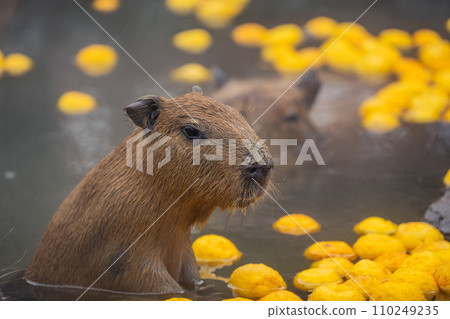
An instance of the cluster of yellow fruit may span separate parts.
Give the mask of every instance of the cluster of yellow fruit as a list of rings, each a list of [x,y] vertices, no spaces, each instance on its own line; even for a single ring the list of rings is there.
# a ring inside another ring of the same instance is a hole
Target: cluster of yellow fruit
[[[264,61],[272,64],[277,71],[284,74],[298,74],[304,71],[316,61],[313,67],[319,66],[322,61],[318,60],[321,53],[319,48],[308,47],[297,50],[297,46],[303,43],[305,36],[301,27],[295,24],[282,24],[268,30],[265,26],[255,23],[245,23],[235,28],[232,32],[232,38],[234,42],[242,46],[251,47],[257,47],[261,48],[261,56]]]
[[[297,296],[290,292],[285,291],[286,285],[284,281],[278,272],[267,266],[262,264],[248,264],[238,268],[234,271],[229,279],[223,279],[228,282],[228,286],[240,297],[223,300],[226,301],[249,301],[253,299],[266,300],[302,300]],[[222,236],[211,234],[202,236],[195,240],[192,246],[196,259],[200,267],[200,273],[203,278],[218,278],[204,273],[202,270],[206,268],[213,271],[224,266],[229,266],[236,262],[241,258],[242,254],[231,241]],[[170,298],[171,301],[179,299]]]
[[[210,28],[223,28],[229,25],[232,21],[246,6],[250,0],[165,0],[166,7],[172,12],[181,15],[186,15],[194,13],[197,18],[204,25]],[[193,29],[180,32],[174,36],[172,41],[175,47],[188,53],[195,54],[200,54],[206,51],[212,44],[212,38],[209,32],[203,29]],[[192,84],[198,84],[210,81],[212,78],[212,73],[209,69],[198,63],[188,63],[177,68],[171,71],[170,76],[173,81]]]
[[[395,64],[401,56],[399,49],[404,49],[409,45],[403,37],[403,31],[394,29],[383,31],[378,38],[370,34],[362,25],[345,22],[340,23],[330,18],[321,16],[310,20],[305,25],[305,30],[307,34],[320,41],[324,41],[320,47],[309,47],[298,49],[296,48],[304,42],[305,36],[304,31],[300,26],[293,24],[280,25],[270,29],[255,23],[246,23],[235,28],[232,33],[233,40],[239,45],[253,47],[260,47],[262,60],[272,64],[277,71],[283,74],[292,74],[297,75],[310,68],[316,68],[325,65],[334,70],[344,73],[355,73],[362,76],[384,76],[391,73]]]
[[[436,228],[424,222],[409,222],[398,225],[380,217],[369,217],[354,226],[354,231],[361,236],[352,247],[341,241],[327,241],[317,242],[307,248],[304,254],[306,258],[314,261],[310,268],[299,272],[295,277],[293,282],[295,287],[303,291],[312,291],[307,300],[316,301],[363,301],[367,300],[390,301],[403,301],[450,300],[450,244]],[[253,300],[266,301],[302,301],[297,295],[286,290],[287,285],[281,275],[275,270],[263,264],[246,264],[234,270],[228,280],[228,286],[237,297],[225,301],[249,301]],[[214,235],[206,235],[197,239],[193,244],[194,253],[199,264],[217,268],[232,264],[240,259],[242,255],[232,242],[222,236]],[[172,298],[171,300],[190,300],[183,298]],[[297,220],[304,221],[303,217]],[[358,257],[359,261],[353,263]]]
[[[4,73],[10,76],[19,76],[24,74],[30,70],[33,66],[33,61],[27,56],[23,54],[19,53],[13,53],[6,56],[3,55],[2,51],[0,51],[0,79]]]
[[[402,51],[410,50],[415,47],[419,49],[419,56],[425,67],[435,71],[449,66],[448,49],[448,41],[444,40],[434,31],[427,29],[420,30],[411,35],[405,31],[398,29],[388,29],[383,31],[377,36],[372,35],[361,25],[357,23],[344,22],[340,23],[328,17],[321,16],[309,20],[304,27],[307,34],[319,41],[324,41],[320,47],[311,47],[298,50],[297,47],[303,43],[305,36],[302,28],[294,24],[283,24],[270,29],[256,23],[245,23],[235,28],[232,33],[232,39],[239,45],[251,47],[260,47],[263,60],[272,63],[276,69],[282,73],[290,73],[299,74],[313,64],[315,68],[323,63],[334,70],[345,73],[354,73],[364,77],[380,77],[403,71],[396,70],[396,64],[402,60]],[[419,74],[406,68],[402,77],[424,77],[423,71]]]
[[[199,21],[206,26],[212,28],[223,28],[229,25],[238,14],[240,14],[250,1],[248,0],[165,0],[166,7],[172,12],[179,15],[185,15],[194,14]]]
[[[412,34],[400,29],[385,29],[377,36],[370,34],[361,24],[346,22],[340,23],[328,17],[321,16],[310,20],[304,26],[306,33],[317,40],[323,41],[320,47],[307,47],[298,49],[305,39],[303,28],[294,24],[285,24],[269,29],[259,24],[253,23],[242,24],[233,30],[232,38],[238,45],[261,48],[261,58],[271,64],[279,73],[298,75],[307,70],[325,65],[331,69],[344,74],[355,74],[366,79],[386,79],[394,74],[399,80],[381,89],[375,96],[369,98],[361,104],[360,113],[363,127],[372,132],[385,133],[400,127],[402,121],[416,123],[428,123],[442,120],[450,123],[449,97],[450,93],[450,43],[433,30],[421,29]],[[416,49],[418,58],[404,57],[403,52],[411,52]],[[450,18],[446,24],[450,24]]]
[[[373,96],[365,100],[360,107],[359,114],[362,119],[362,125],[371,132],[382,133],[389,132],[399,127],[402,121],[412,123],[425,124],[440,121],[450,123],[450,43],[446,40],[441,39],[439,35],[431,30],[418,30],[412,37],[418,48],[418,59],[410,57],[401,57],[394,66],[393,71],[398,80],[389,84],[381,89]]]
[[[390,132],[401,126],[401,122],[405,122],[423,124],[441,121],[450,123],[450,111],[449,107],[450,97],[450,42],[441,38],[439,34],[432,30],[422,28],[411,35],[404,31],[396,29],[389,29],[380,33],[378,41],[398,50],[395,59],[393,55],[391,64],[386,70],[388,74],[394,74],[398,80],[389,84],[381,89],[373,96],[365,100],[360,107],[359,114],[362,119],[362,126],[371,132],[380,133]],[[400,50],[410,50],[416,48],[418,58],[401,56]]]
[[[437,229],[430,225],[422,222],[410,222],[397,225],[392,222],[379,217],[369,217],[356,225],[353,230],[361,236],[352,247],[344,242],[336,241],[318,242],[309,247],[304,254],[306,258],[316,260],[310,268],[297,274],[294,280],[294,285],[298,288],[305,291],[312,291],[308,299],[319,301],[362,300],[395,301],[430,300],[450,300],[450,243],[444,240],[442,235]],[[358,262],[352,263],[356,258],[360,258]]]
[[[94,44],[81,49],[77,54],[75,58],[75,62],[78,68],[85,74],[92,77],[97,77],[104,76],[111,73],[117,65],[118,59],[116,52],[112,47],[106,45]],[[69,115],[76,115],[88,113],[95,109],[97,105],[96,99],[87,93],[76,91],[67,91],[58,100],[57,105],[60,111]]]

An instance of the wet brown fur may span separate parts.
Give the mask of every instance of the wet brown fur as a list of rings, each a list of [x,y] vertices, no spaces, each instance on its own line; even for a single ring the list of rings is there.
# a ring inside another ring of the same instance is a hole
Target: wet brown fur
[[[44,284],[89,287],[150,225],[154,224],[131,249],[127,252],[95,283],[94,288],[137,293],[175,293],[183,290],[182,286],[190,286],[200,280],[190,241],[190,230],[193,225],[204,225],[215,208],[244,207],[251,204],[264,193],[256,184],[243,179],[242,166],[228,166],[228,146],[224,143],[224,161],[207,161],[203,158],[200,166],[192,165],[192,143],[181,132],[181,127],[187,124],[197,125],[186,113],[193,117],[202,131],[211,139],[245,138],[257,141],[258,137],[244,118],[232,108],[195,92],[173,99],[145,97],[137,101],[157,100],[159,114],[153,131],[172,138],[168,143],[171,147],[171,161],[156,171],[152,176],[126,166],[126,140],[122,143],[93,168],[64,201],[53,217],[28,268],[26,276],[30,282]],[[237,153],[238,163],[248,155],[248,149],[237,143]],[[155,163],[165,157],[164,146],[154,153]],[[269,183],[269,176],[259,182],[266,188]],[[213,153],[214,149],[205,146],[202,152]],[[143,128],[149,123],[147,118],[142,121]],[[265,157],[270,160],[269,152],[264,148]],[[140,133],[140,127],[131,136]],[[191,185],[190,189],[182,196],[183,192]],[[144,158],[144,169],[147,164]]]

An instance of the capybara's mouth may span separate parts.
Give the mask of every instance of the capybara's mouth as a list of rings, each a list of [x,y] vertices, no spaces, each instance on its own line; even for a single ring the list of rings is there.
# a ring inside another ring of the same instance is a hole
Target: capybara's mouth
[[[238,199],[236,202],[236,207],[240,208],[244,208],[255,203],[258,199],[262,198],[265,194],[265,190],[259,186],[255,185],[257,187],[252,188],[251,192]]]
[[[245,208],[254,203],[258,199],[255,197],[253,198],[244,198],[240,199],[236,202],[236,206],[239,208]]]

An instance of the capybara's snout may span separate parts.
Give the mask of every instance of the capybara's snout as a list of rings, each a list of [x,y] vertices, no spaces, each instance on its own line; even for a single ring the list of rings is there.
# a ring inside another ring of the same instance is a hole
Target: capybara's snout
[[[264,160],[259,163],[258,162],[248,165],[244,166],[242,171],[244,179],[253,181],[263,186],[266,186],[271,176],[271,173],[274,167],[272,159],[267,156]]]

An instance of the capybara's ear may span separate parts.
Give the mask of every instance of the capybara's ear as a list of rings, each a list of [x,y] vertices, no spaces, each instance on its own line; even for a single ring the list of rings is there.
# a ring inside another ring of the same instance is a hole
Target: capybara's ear
[[[127,115],[136,126],[146,129],[153,130],[160,113],[160,109],[162,101],[160,97],[150,95],[142,97],[124,109]]]
[[[307,73],[303,76],[298,84],[298,88],[303,91],[303,105],[308,108],[311,108],[314,102],[320,88],[321,84],[318,76],[316,71],[312,70]]]
[[[212,68],[214,88],[217,89],[221,88],[222,87],[228,82],[228,78],[224,70],[218,67],[214,67]]]

